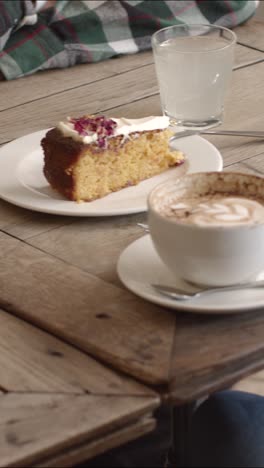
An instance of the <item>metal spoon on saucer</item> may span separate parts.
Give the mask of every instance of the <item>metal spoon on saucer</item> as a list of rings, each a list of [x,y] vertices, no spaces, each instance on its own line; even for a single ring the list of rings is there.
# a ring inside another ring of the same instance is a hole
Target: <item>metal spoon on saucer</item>
[[[164,285],[158,284],[151,284],[152,287],[159,293],[172,299],[180,301],[184,301],[196,298],[215,293],[230,291],[237,290],[243,290],[247,289],[260,288],[264,287],[264,280],[254,281],[246,283],[242,283],[234,285],[219,287],[208,288],[194,292],[188,292],[176,287],[172,287]]]

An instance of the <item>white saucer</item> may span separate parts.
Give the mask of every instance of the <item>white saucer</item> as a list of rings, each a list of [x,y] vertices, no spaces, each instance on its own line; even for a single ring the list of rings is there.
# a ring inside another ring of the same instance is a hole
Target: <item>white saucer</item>
[[[166,297],[156,292],[150,285],[156,283],[171,286],[178,287],[187,291],[194,291],[194,288],[187,284],[180,277],[174,277],[172,273],[167,269],[160,259],[154,248],[151,238],[147,235],[135,241],[126,248],[121,255],[118,262],[118,274],[120,279],[127,288],[137,295],[156,304],[177,310],[195,313],[211,314],[215,314],[219,313],[223,314],[245,312],[251,309],[260,308],[264,306],[264,288],[232,291],[215,293],[211,295],[179,302]],[[264,279],[264,271],[259,275],[258,279]]]

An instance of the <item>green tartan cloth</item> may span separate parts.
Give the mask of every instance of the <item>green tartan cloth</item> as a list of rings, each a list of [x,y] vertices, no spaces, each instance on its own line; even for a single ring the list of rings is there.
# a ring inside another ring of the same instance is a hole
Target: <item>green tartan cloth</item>
[[[97,62],[119,55],[137,53],[151,48],[151,35],[158,29],[176,24],[214,24],[232,28],[245,21],[254,14],[257,7],[258,1],[230,0],[217,1],[213,0],[206,1],[158,0],[122,0],[93,1],[65,0],[56,1],[52,7],[41,10],[36,10],[36,5],[33,1],[0,0],[0,69],[5,78],[9,80],[31,74],[37,71],[52,68],[64,68],[72,66],[78,63]]]

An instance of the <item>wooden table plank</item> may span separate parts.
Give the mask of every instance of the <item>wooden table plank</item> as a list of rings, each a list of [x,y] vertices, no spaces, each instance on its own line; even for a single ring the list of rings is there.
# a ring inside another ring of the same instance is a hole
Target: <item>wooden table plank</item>
[[[135,99],[139,99],[150,94],[157,92],[157,86],[154,65],[150,64],[139,70],[133,70],[126,73],[93,83],[81,87],[57,94],[55,100],[54,96],[49,96],[44,99],[26,103],[15,108],[11,108],[1,113],[0,130],[0,143],[7,141],[27,133],[54,125],[63,118],[69,115],[79,115],[85,113],[93,113],[100,112],[108,108],[130,102]],[[39,112],[40,106],[47,110],[44,112]],[[16,126],[9,126],[12,121],[16,122]],[[142,80],[138,80],[139,76],[141,76]]]
[[[38,100],[26,103],[15,108],[8,109],[1,114],[2,118],[0,124],[0,143],[9,140],[27,133],[54,125],[65,116],[77,114],[99,112],[107,108],[122,104],[138,98],[139,99],[152,93],[157,92],[157,86],[154,65],[152,64],[144,67],[139,70],[135,69],[121,75],[110,77],[110,78],[86,85],[80,88],[73,89],[57,94],[55,99],[53,95],[41,100],[41,104],[47,111],[39,113],[40,102]],[[16,122],[15,128],[10,128],[10,123],[14,118]],[[141,76],[142,80],[138,80],[139,76]]]
[[[68,115],[80,115],[86,113],[101,113],[118,106],[130,103],[134,101],[158,93],[158,88],[154,66],[155,65],[151,64],[137,69],[131,70],[125,73],[95,82],[48,97],[5,110],[1,113],[0,130],[0,144],[26,134],[45,128],[49,128]],[[245,48],[248,58],[249,49]],[[10,124],[10,122],[16,122],[15,126]],[[39,111],[41,106],[42,112]]]
[[[177,314],[176,330],[171,362],[171,381],[169,390],[170,400],[180,402],[192,401],[205,395],[229,387],[235,382],[264,368],[264,345],[263,341],[264,325],[263,311],[256,312],[252,311],[243,314],[224,316],[206,316]]]
[[[110,218],[88,218],[80,220],[76,223],[46,232],[42,235],[36,236],[27,239],[27,243],[34,246],[86,271],[104,280],[120,286],[120,281],[117,274],[117,263],[120,253],[132,242],[143,235],[142,228],[137,225],[138,221],[142,223],[146,222],[146,213],[130,216],[126,216]],[[98,247],[104,252],[98,260]],[[13,234],[12,227],[5,230]],[[75,241],[78,235],[78,242]]]
[[[262,339],[264,331],[264,318],[262,312],[254,312],[237,316],[219,317],[181,316],[153,306],[127,293],[129,300],[125,303],[126,292],[119,293],[116,288],[70,266],[65,270],[65,265],[58,261],[27,246],[20,246],[16,249],[9,251],[7,258],[1,258],[0,279],[0,296],[10,309],[59,335],[128,372],[148,382],[156,384],[161,382],[161,378],[152,367],[153,360],[160,367],[171,360],[172,366],[170,396],[173,401],[187,401],[231,383],[261,368],[264,364],[264,344]],[[176,315],[176,332],[174,340],[174,350],[172,354],[166,353],[160,344],[153,347],[152,339],[166,339],[174,333],[174,319]],[[107,331],[105,326],[105,320],[98,320],[94,311],[100,310],[101,317],[111,316],[111,322],[107,320]],[[25,287],[29,283],[34,293],[29,298]],[[46,296],[49,290],[48,307],[43,306],[43,301]],[[16,283],[12,282],[12,275],[16,264]],[[3,238],[3,245],[8,245],[7,239]],[[104,304],[104,310],[100,309],[102,299]],[[11,238],[11,244],[19,242]],[[100,294],[104,289],[103,299]],[[103,350],[99,347],[103,342]],[[148,366],[148,372],[144,369]],[[86,302],[83,306],[84,297]]]
[[[77,464],[95,457],[99,454],[104,453],[111,449],[115,448],[140,437],[154,430],[156,425],[155,420],[149,417],[150,418],[145,418],[122,429],[114,431],[110,434],[90,442],[81,444],[73,449],[67,449],[55,457],[44,460],[33,467],[37,468],[58,468],[71,467]]]
[[[232,389],[249,393],[256,394],[262,396],[264,396],[264,386],[263,381],[257,380],[254,379],[254,375],[240,381],[233,386]]]
[[[131,70],[143,67],[153,63],[153,58],[152,51],[129,55],[93,64],[85,64],[79,65],[66,69],[56,69],[40,72],[30,76],[12,81],[13,82],[4,81],[0,82],[0,87],[2,98],[0,98],[0,112],[7,109],[16,107],[22,104],[53,96],[55,100],[57,94],[65,91],[84,87],[85,85],[119,75]],[[243,46],[239,45],[236,47],[235,66],[243,66],[244,64],[253,63],[263,56],[261,52],[253,50]]]
[[[57,216],[55,215],[51,216],[47,214],[35,212],[21,208],[15,206],[0,199],[0,229],[7,229],[12,235],[21,239],[25,239],[28,237],[34,236],[61,226],[63,225],[72,223],[76,221],[76,217],[66,216]]]
[[[147,303],[125,290],[116,287],[40,251],[0,232],[0,304],[3,308],[44,328],[54,334],[125,372],[137,377],[145,382],[156,384],[167,383],[169,376],[169,362],[174,331],[175,315],[164,310],[161,315],[159,308]]]
[[[247,66],[255,63],[259,60],[263,59],[263,52],[249,48],[249,47],[237,44],[236,47],[235,52],[234,69]]]
[[[0,81],[0,87],[2,98],[0,101],[0,111],[10,108],[16,107],[22,104],[55,95],[64,91],[75,89],[91,83],[99,81],[109,77],[118,75],[130,70],[136,69],[154,62],[153,61],[152,51],[139,53],[108,60],[93,64],[83,64],[65,69],[53,69],[41,72],[22,78],[10,81]],[[241,48],[238,53],[238,61],[241,63],[248,60],[253,61],[257,59],[260,55],[255,51],[250,51],[247,48],[240,46]]]
[[[157,407],[158,399],[150,397],[127,397],[121,398],[117,396],[82,396],[35,394],[14,394],[0,396],[0,423],[1,427],[0,436],[0,460],[1,466],[6,467],[14,466],[19,467],[31,466],[43,458],[54,455],[66,448],[96,439],[122,427],[128,423],[134,422]]]
[[[263,160],[264,156],[264,153],[260,153],[259,155],[246,159],[241,162],[229,165],[224,170],[231,171],[235,172],[234,171],[247,173],[263,177],[264,175],[264,164]]]
[[[248,22],[240,26],[235,29],[235,33],[236,33],[238,38],[238,42],[249,47],[252,47],[264,52],[264,42],[263,31],[264,21],[261,19],[253,19]]]
[[[2,118],[0,122],[0,143],[37,130],[50,127],[68,115],[80,115],[86,113],[96,113],[104,111],[109,107],[118,106],[157,92],[157,86],[154,65],[148,65],[141,70],[135,70],[97,82],[86,85],[81,87],[57,94],[56,99],[52,96],[24,104],[12,109],[8,109],[1,113]],[[46,112],[40,112],[40,106],[45,108]],[[12,121],[16,122],[16,126],[9,126]]]
[[[68,393],[84,393],[106,395],[117,395],[121,397],[125,395],[153,396],[153,392],[146,387],[125,376],[119,375],[99,363],[90,357],[50,335],[0,309],[0,387],[10,392],[27,392]]]

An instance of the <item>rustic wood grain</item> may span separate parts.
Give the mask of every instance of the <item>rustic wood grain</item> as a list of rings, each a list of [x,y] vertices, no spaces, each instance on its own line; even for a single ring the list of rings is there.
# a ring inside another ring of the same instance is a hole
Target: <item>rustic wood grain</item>
[[[134,69],[116,76],[113,76],[78,87],[57,93],[56,96],[48,96],[42,99],[22,104],[16,107],[7,109],[1,113],[2,118],[0,122],[0,144],[26,134],[45,128],[49,128],[68,115],[79,115],[85,113],[100,113],[114,107],[126,104],[131,102],[157,93],[158,89],[155,71],[154,64],[150,64],[140,68]],[[249,49],[245,48],[247,60],[248,60]],[[46,111],[40,112],[40,107]],[[15,121],[15,126],[9,124]],[[241,56],[244,56],[244,52],[240,52]]]
[[[18,223],[22,225],[28,223],[31,219],[31,215],[32,213],[28,210],[27,210],[17,207],[2,200],[0,200],[0,211],[1,215],[0,220],[0,229],[6,226],[10,225],[14,225],[14,226]],[[51,226],[52,221],[50,216],[48,216],[50,224]],[[37,213],[36,212],[36,217],[42,216]]]
[[[261,370],[261,371],[257,373],[252,375],[252,380],[257,381],[261,381],[264,385],[264,370]]]
[[[177,316],[175,337],[171,360],[171,381],[169,391],[171,401],[183,402],[192,400],[221,389],[226,388],[235,382],[263,368],[264,364],[264,345],[263,341],[264,325],[263,311],[256,312],[252,311],[244,314],[225,316],[207,317],[197,316]]]
[[[65,261],[99,277],[107,281],[120,286],[120,281],[117,275],[117,262],[120,254],[128,245],[144,233],[142,229],[136,224],[139,222],[146,222],[146,213],[133,216],[126,216],[111,218],[103,218],[99,219],[87,218],[70,225],[66,226],[47,232],[42,235],[31,237],[27,239],[27,243],[37,247]],[[75,241],[78,234],[78,242]]]
[[[48,231],[66,224],[72,223],[76,221],[76,217],[66,216],[59,216],[53,215],[51,216],[47,214],[35,212],[21,208],[15,206],[0,199],[0,228],[9,232],[14,236],[23,239]]]
[[[255,19],[264,21],[264,5],[263,1],[260,1],[254,17],[254,21]]]
[[[124,371],[148,383],[159,384],[168,382],[169,360],[173,338],[175,316],[171,313],[149,304],[125,290],[116,287],[40,251],[4,234],[0,232],[0,305],[5,309],[40,326],[119,369]]]
[[[44,460],[36,465],[34,463],[34,468],[58,468],[71,467],[85,460],[85,461],[109,450],[115,448],[140,437],[154,430],[156,425],[155,420],[149,417],[150,418],[145,418],[137,422],[125,427],[120,430],[113,431],[112,433],[90,442],[81,444],[75,448],[66,450],[51,459]]]
[[[263,19],[259,18],[257,19],[253,19],[243,25],[240,26],[235,29],[235,33],[236,33],[238,38],[238,42],[249,47],[253,47],[263,52],[264,52],[264,46],[263,27],[264,23]]]
[[[169,314],[163,309],[158,309],[155,316],[155,307],[143,302],[144,313],[138,307],[142,302],[128,294],[130,300],[124,301],[125,291],[118,290],[104,282],[69,266],[66,271],[60,262],[27,246],[20,246],[9,251],[8,259],[1,258],[0,279],[0,297],[10,309],[59,335],[128,372],[152,383],[160,383],[161,379],[152,361],[160,367],[171,360],[172,366],[170,396],[173,401],[184,401],[192,399],[230,384],[248,374],[261,369],[264,364],[264,346],[263,342],[264,320],[262,312],[252,312],[246,315],[222,317],[177,316],[173,351],[171,357],[165,354],[162,347],[156,345],[154,354],[151,337],[163,336],[165,341],[173,332],[173,322],[174,314]],[[9,285],[16,261],[16,286]],[[33,292],[29,298],[25,290],[25,284],[30,284]],[[41,303],[49,290],[49,299],[47,307]],[[151,322],[146,328],[146,317]],[[98,320],[98,309],[102,318]],[[12,239],[11,244],[20,242]],[[158,353],[163,351],[162,360]],[[102,290],[103,294],[104,310],[102,305]],[[148,347],[150,341],[152,345],[152,350]],[[7,239],[2,238],[3,246]],[[164,317],[167,321],[165,330]],[[83,305],[84,297],[87,303]],[[73,317],[72,309],[76,311]],[[166,317],[171,317],[170,323]]]
[[[252,158],[249,158],[240,163],[236,163],[228,166],[224,169],[227,171],[237,172],[241,172],[251,174],[262,177],[264,176],[263,154],[261,154],[257,156]]]
[[[1,426],[0,437],[0,462],[3,467],[15,466],[20,467],[30,466],[45,457],[52,456],[66,448],[103,436],[129,423],[134,422],[143,415],[147,414],[157,406],[159,400],[149,397],[126,397],[82,396],[35,394],[9,394],[0,396],[0,422]]]
[[[255,379],[254,376],[250,376],[250,377],[239,382],[235,384],[232,388],[232,389],[249,393],[260,395],[260,396],[264,396],[264,382],[261,380]]]
[[[151,390],[124,376],[119,375],[99,363],[85,354],[66,344],[52,336],[1,310],[0,311],[0,387],[7,391],[18,392],[84,393],[106,395],[150,395],[154,395]]]
[[[76,217],[51,215],[35,212],[21,208],[15,206],[0,199],[0,229],[20,239],[25,239],[29,237],[43,233],[64,225],[78,221]]]
[[[0,81],[1,94],[6,97],[0,100],[0,111],[20,105],[29,102],[55,95],[64,91],[79,88],[90,83],[102,80],[153,63],[153,56],[151,51],[137,54],[129,55],[100,62],[95,64],[83,64],[65,69],[53,69],[41,72],[22,78],[11,81]],[[253,61],[259,58],[259,53],[241,46],[238,49],[238,64],[248,60]]]
[[[74,89],[56,94],[56,98],[52,96],[24,104],[14,108],[7,109],[1,113],[2,118],[0,122],[0,143],[37,130],[50,127],[57,124],[57,122],[65,118],[69,115],[80,115],[86,113],[99,113],[110,107],[118,106],[149,95],[157,92],[157,86],[154,65],[152,64],[139,69],[132,70],[120,75],[115,76]],[[40,112],[40,105],[47,110],[44,112]],[[14,121],[16,121],[15,127],[9,124]]]
[[[131,70],[139,68],[153,63],[153,56],[152,51],[120,57],[94,64],[85,64],[79,65],[66,69],[56,69],[45,71],[26,77],[12,81],[12,83],[5,81],[0,82],[1,95],[5,98],[0,99],[0,111],[15,107],[25,103],[43,99],[53,95],[56,100],[56,94],[69,90],[79,88],[91,83],[100,81],[110,77],[119,75]],[[262,57],[262,53],[237,44],[235,52],[235,66],[242,66],[248,64],[253,63]]]

